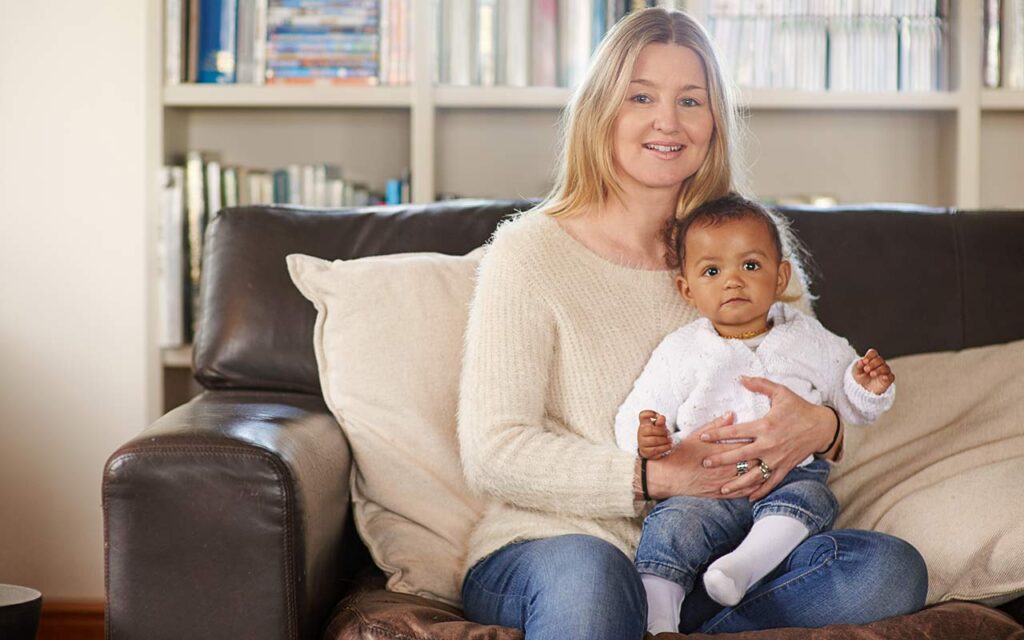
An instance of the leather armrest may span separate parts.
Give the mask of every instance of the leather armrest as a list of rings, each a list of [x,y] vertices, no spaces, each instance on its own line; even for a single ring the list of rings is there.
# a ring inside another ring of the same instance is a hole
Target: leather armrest
[[[339,427],[319,397],[295,393],[239,391],[208,392],[157,420],[151,427],[118,449],[108,460],[103,479],[108,637],[152,640],[190,638],[302,639],[319,637],[332,607],[342,598],[342,540],[347,521],[351,452]]]

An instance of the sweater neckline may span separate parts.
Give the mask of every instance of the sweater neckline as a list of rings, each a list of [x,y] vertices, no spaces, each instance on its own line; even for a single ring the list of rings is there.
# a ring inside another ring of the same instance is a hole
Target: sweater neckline
[[[544,224],[550,224],[555,230],[552,236],[559,238],[559,242],[566,247],[575,255],[589,264],[606,272],[620,276],[624,275],[652,280],[660,280],[675,273],[675,269],[647,269],[632,267],[614,262],[596,253],[581,243],[559,224],[557,220],[544,212],[538,212],[538,216],[544,220]]]

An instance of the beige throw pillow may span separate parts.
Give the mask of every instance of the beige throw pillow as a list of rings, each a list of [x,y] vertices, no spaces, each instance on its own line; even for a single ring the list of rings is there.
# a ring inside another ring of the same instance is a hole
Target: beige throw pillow
[[[873,426],[847,428],[847,455],[834,472],[832,487],[842,506],[837,526],[873,529],[896,535],[913,544],[923,554],[929,569],[928,603],[957,599],[1003,603],[1024,592],[1024,491],[1020,476],[1024,467],[1024,340],[1012,343],[954,352],[934,353],[895,358],[891,362],[897,376],[898,394],[894,408]]]
[[[481,249],[463,257],[426,253],[384,256],[332,262],[298,254],[287,256],[289,271],[296,286],[317,308],[314,345],[325,401],[343,429],[353,452],[352,494],[355,523],[376,564],[388,575],[388,589],[435,599],[456,605],[460,604],[461,567],[470,531],[483,505],[466,487],[458,455],[455,424],[463,336]]]

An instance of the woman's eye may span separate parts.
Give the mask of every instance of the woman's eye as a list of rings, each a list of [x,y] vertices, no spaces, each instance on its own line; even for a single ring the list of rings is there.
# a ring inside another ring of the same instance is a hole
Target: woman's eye
[[[692,98],[683,98],[680,103],[688,107],[695,107],[701,105],[698,101]]]
[[[642,104],[647,104],[651,98],[643,94],[639,94],[632,97],[631,101]]]
[[[712,277],[718,275],[719,271],[718,267],[708,267],[703,271],[704,275]]]
[[[748,261],[744,263],[743,268],[748,271],[757,271],[760,267],[759,263],[755,261]]]

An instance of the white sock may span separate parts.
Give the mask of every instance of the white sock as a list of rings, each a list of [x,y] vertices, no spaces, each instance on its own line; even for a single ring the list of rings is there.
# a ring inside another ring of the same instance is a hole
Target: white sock
[[[649,574],[641,574],[642,582],[646,592],[648,607],[647,630],[652,634],[663,632],[677,633],[679,628],[681,606],[685,596],[684,588],[676,583],[661,577]]]
[[[809,530],[800,520],[784,515],[770,515],[756,521],[746,537],[737,549],[713,562],[705,573],[703,579],[706,591],[713,600],[724,606],[733,606],[739,603],[750,587],[778,566],[809,534]]]

